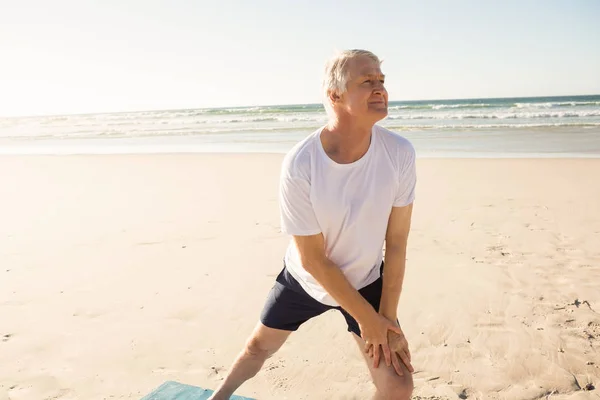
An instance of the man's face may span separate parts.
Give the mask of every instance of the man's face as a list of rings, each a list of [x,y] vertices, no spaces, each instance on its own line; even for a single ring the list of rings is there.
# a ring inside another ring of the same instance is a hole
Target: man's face
[[[341,97],[338,103],[342,112],[349,114],[354,117],[366,120],[374,123],[386,117],[388,112],[388,94],[384,86],[384,76],[381,71],[379,64],[367,56],[360,56],[349,61],[348,68],[348,73],[347,90]]]

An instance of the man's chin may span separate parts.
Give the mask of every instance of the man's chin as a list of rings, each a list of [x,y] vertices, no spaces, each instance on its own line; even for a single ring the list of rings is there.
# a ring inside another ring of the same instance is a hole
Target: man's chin
[[[388,110],[387,106],[384,106],[380,107],[374,108],[371,110],[373,115],[378,117],[379,118],[378,120],[385,118],[388,116]]]
[[[387,105],[382,103],[383,104],[373,104],[369,107],[371,111],[379,112],[379,113],[383,112],[387,114],[388,110],[388,106]]]

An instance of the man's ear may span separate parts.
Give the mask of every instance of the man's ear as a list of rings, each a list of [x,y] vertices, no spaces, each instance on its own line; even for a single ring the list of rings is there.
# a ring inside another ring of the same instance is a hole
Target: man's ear
[[[329,91],[328,95],[329,97],[330,102],[333,104],[340,100],[340,97],[338,93],[334,91]]]

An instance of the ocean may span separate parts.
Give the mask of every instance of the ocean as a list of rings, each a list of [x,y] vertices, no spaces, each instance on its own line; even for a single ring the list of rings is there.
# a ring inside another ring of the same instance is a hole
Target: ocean
[[[0,118],[0,154],[113,154],[136,153],[227,152],[257,152],[284,153],[327,121],[325,110],[321,104],[308,104],[202,109],[194,109]],[[600,95],[583,96],[473,99],[389,102],[389,116],[379,124],[407,137],[415,146],[418,157],[600,157]]]

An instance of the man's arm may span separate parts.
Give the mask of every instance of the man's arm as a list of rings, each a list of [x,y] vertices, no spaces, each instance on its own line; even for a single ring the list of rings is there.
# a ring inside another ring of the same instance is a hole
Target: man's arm
[[[366,324],[379,317],[376,310],[366,301],[350,283],[337,265],[326,257],[324,237],[320,229],[310,198],[310,183],[305,177],[293,175],[288,171],[291,167],[288,163],[284,163],[280,185],[280,202],[282,231],[292,235],[300,257],[301,264],[338,303],[343,308],[355,318],[359,324]]]
[[[379,313],[392,321],[397,321],[397,310],[405,273],[406,255],[407,244],[410,228],[413,208],[412,203],[403,207],[393,207],[389,219],[385,242],[385,264],[383,278],[383,288]]]
[[[343,308],[355,318],[358,323],[367,321],[375,316],[376,310],[360,294],[350,283],[338,266],[326,257],[325,252],[324,238],[322,233],[314,235],[306,236],[294,236],[294,242],[298,249],[302,265],[323,287],[334,299]]]
[[[359,325],[362,337],[368,346],[373,346],[374,365],[377,367],[382,350],[387,366],[392,365],[392,356],[388,343],[388,332],[392,331],[398,334],[402,334],[401,330],[395,323],[380,315],[360,294],[350,283],[338,266],[326,257],[325,253],[324,236],[320,234],[305,236],[294,236],[294,242],[298,249],[302,265],[336,301],[339,305],[355,318]]]

